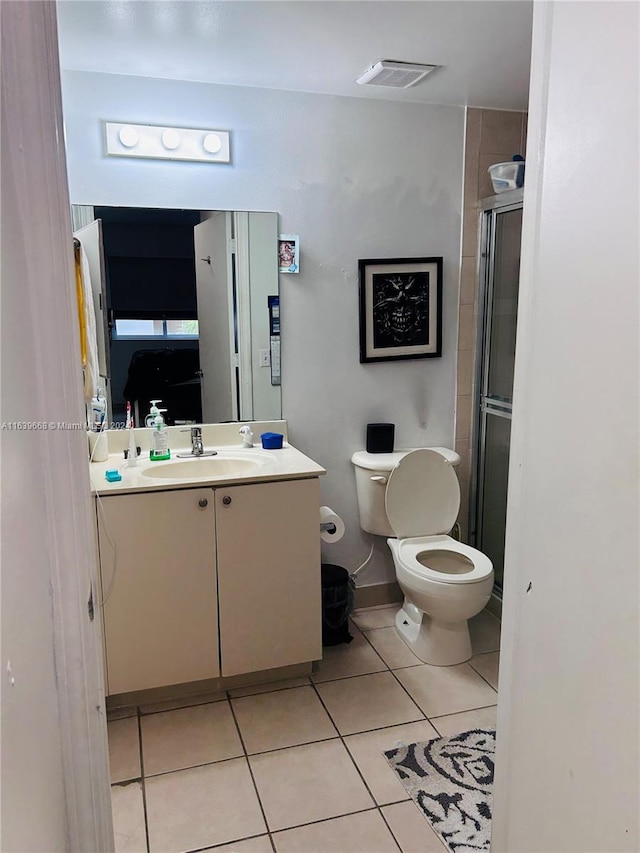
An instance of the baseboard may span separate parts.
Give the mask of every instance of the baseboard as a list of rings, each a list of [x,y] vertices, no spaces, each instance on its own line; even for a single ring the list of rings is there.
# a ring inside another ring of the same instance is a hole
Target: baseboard
[[[502,615],[502,600],[501,596],[494,591],[485,609],[494,615],[498,619],[501,621]]]
[[[387,604],[399,603],[403,601],[403,594],[397,582],[389,582],[391,583],[376,584],[360,587],[356,587],[354,594],[354,609],[358,609],[379,606]]]
[[[169,700],[180,699],[233,689],[295,678],[312,674],[312,661],[268,670],[228,677],[222,677],[175,685],[112,695],[106,697],[106,705],[108,710],[136,705],[153,704]]]

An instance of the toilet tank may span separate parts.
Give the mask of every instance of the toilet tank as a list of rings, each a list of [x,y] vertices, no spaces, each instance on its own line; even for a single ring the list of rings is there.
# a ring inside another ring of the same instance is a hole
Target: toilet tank
[[[396,537],[390,525],[385,508],[385,493],[388,477],[401,458],[416,447],[387,453],[369,453],[363,450],[354,452],[351,459],[355,469],[357,496],[359,511],[360,525],[363,530],[372,534],[387,537]],[[455,467],[460,463],[460,456],[456,452],[444,447],[430,447],[429,449],[439,452]]]

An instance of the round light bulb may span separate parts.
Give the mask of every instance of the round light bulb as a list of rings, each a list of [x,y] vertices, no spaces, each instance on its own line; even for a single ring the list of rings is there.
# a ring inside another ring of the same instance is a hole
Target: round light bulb
[[[122,145],[128,148],[136,146],[139,140],[139,135],[136,129],[131,126],[123,126],[120,130],[118,136]]]
[[[214,133],[208,133],[203,140],[203,147],[205,151],[211,154],[215,154],[219,152],[222,146],[222,141],[218,134]]]
[[[181,142],[181,138],[179,133],[177,130],[169,129],[162,132],[162,142],[165,148],[171,150],[175,150],[179,146]]]

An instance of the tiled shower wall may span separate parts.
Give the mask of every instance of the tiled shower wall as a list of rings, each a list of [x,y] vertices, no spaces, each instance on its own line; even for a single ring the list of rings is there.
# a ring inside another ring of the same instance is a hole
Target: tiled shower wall
[[[467,112],[465,152],[464,197],[461,280],[459,314],[455,448],[462,457],[458,472],[461,490],[461,506],[458,520],[460,525],[462,541],[468,542],[469,487],[473,462],[472,451],[473,407],[476,365],[476,340],[478,305],[478,275],[479,201],[494,194],[488,171],[490,165],[511,160],[514,154],[525,155],[527,123],[527,113],[470,108]]]

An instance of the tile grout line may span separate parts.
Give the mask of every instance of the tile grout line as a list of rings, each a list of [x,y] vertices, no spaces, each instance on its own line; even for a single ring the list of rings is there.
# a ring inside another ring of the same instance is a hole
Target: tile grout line
[[[250,775],[256,796],[272,849],[276,853],[276,848],[272,837],[271,830],[260,795],[244,740],[236,715],[231,698],[228,691],[225,691],[227,695],[227,700],[241,744],[244,754],[243,756]]]
[[[474,671],[496,694],[496,703],[494,704],[497,704],[497,694],[498,692],[496,687],[489,682],[485,676],[481,673],[474,669]]]
[[[365,640],[386,667],[386,671],[390,672],[398,684],[399,684],[420,713],[428,721],[427,715],[408,691],[395,675],[393,670],[391,668],[377,651],[364,632],[361,632]],[[371,673],[364,673],[360,675],[373,675],[378,673],[373,672]],[[362,677],[360,676],[348,676],[351,677]],[[330,683],[328,682],[318,682],[321,683]],[[380,670],[379,672],[384,672],[384,670]],[[342,679],[333,679],[337,681]],[[385,726],[378,728],[386,728]],[[313,682],[314,686],[315,688],[315,682]],[[376,731],[374,729],[369,731]]]
[[[468,662],[474,671],[480,677],[496,692],[496,700],[498,692],[497,687],[494,687],[483,674],[474,667],[472,662],[473,658],[479,656],[479,655],[472,657]],[[485,652],[484,654],[494,654],[497,652]],[[499,649],[498,652],[499,655]]]
[[[192,848],[185,851],[181,851],[181,853],[205,853],[205,851],[218,850],[231,844],[232,845],[264,837],[266,833],[260,833],[260,834],[248,836],[240,839],[217,843],[213,845],[207,845],[206,847]],[[278,852],[273,848],[274,853]]]
[[[335,722],[314,684],[313,687],[317,697],[332,723],[338,734],[338,736],[357,773],[371,798],[375,808],[390,832],[392,837],[398,848],[402,852],[402,848],[391,830],[381,809],[363,774],[357,764]]]
[[[322,818],[305,823],[283,828],[282,829],[274,830],[274,834],[277,834],[321,824],[340,819],[350,817],[354,815],[363,814],[370,812],[379,811],[379,807],[374,804],[371,807],[357,810],[343,814],[331,816],[326,818]],[[309,851],[309,853],[315,853],[315,851]],[[392,806],[399,803],[393,803]],[[408,802],[406,801],[397,801],[400,802]]]
[[[146,780],[144,768],[144,756],[142,736],[142,716],[140,712],[139,706],[136,706],[136,716],[138,733],[141,782],[141,790],[142,794],[145,834],[147,853],[150,853],[150,837],[149,824],[146,795]]]
[[[401,853],[405,853],[400,842],[396,836],[383,811],[381,806],[379,806],[378,809],[383,820]],[[402,802],[414,802],[411,800],[403,800]],[[387,805],[395,805],[399,803],[392,803],[390,804],[384,804]]]
[[[254,693],[246,693],[242,695],[234,696],[230,695],[232,691],[237,690],[252,689],[252,687],[263,687],[267,685],[259,685],[247,686],[247,688],[230,688],[228,691],[230,700],[247,698],[268,693],[281,692],[307,686],[310,681],[310,676],[301,676],[309,680],[306,684],[290,685],[282,687],[276,687],[267,690],[259,689]],[[277,684],[279,682],[273,682],[273,684]]]
[[[439,737],[449,737],[450,735],[443,734],[437,723],[438,720],[445,717],[450,717],[482,710],[495,707],[496,707],[495,703],[494,705],[481,706],[477,708],[469,709],[464,711],[454,712],[450,714],[439,715],[438,717],[429,718],[430,723],[438,733]]]

